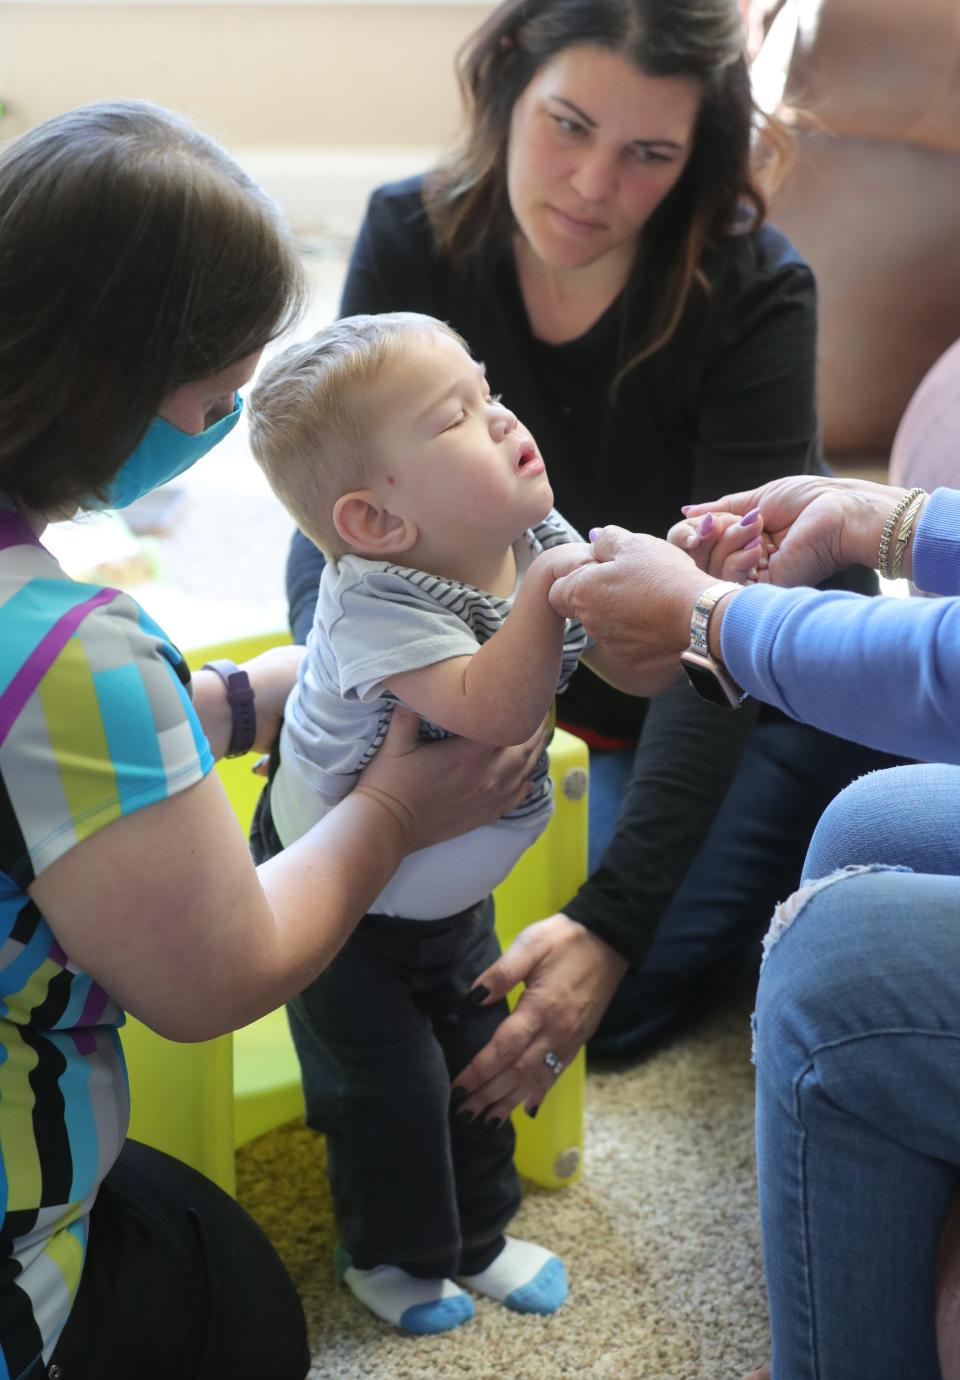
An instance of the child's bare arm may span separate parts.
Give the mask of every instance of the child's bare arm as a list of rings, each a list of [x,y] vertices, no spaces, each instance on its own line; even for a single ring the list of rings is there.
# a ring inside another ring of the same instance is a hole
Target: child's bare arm
[[[548,712],[558,682],[565,622],[548,604],[547,593],[554,579],[593,558],[588,545],[570,542],[541,553],[526,572],[513,607],[501,628],[472,655],[454,657],[430,666],[392,676],[386,685],[402,702],[427,719],[455,733],[480,742],[500,745],[519,744],[531,736]]]

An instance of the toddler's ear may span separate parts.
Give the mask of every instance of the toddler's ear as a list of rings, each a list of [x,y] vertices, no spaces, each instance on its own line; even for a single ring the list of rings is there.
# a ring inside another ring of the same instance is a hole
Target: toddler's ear
[[[334,524],[341,539],[356,553],[375,559],[383,559],[408,552],[415,544],[419,534],[415,524],[385,508],[379,501],[374,491],[366,489],[349,493],[338,498],[333,511]]]

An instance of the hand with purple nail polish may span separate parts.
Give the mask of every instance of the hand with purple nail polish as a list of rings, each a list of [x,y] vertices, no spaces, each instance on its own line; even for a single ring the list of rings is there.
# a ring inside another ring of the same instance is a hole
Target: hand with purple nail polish
[[[734,513],[718,511],[686,518],[672,527],[668,534],[668,541],[687,552],[701,569],[719,579],[745,583],[763,579],[766,569],[767,544],[762,529],[762,514],[758,507],[741,517]]]

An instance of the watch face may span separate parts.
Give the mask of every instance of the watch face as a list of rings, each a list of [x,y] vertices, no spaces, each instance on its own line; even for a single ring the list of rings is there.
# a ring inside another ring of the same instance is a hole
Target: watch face
[[[689,650],[682,655],[681,660],[685,672],[692,686],[702,698],[722,708],[737,708],[745,697],[726,672],[713,659]]]

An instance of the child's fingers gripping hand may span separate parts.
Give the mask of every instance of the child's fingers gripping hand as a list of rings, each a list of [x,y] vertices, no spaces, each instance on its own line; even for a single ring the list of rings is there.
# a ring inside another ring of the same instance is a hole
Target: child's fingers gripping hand
[[[668,540],[687,552],[700,568],[719,579],[744,583],[764,577],[770,544],[763,532],[762,513],[754,508],[742,518],[732,513],[715,512],[675,524],[668,534]]]
[[[579,567],[595,561],[591,543],[571,542],[552,547],[541,557],[549,566],[551,580],[556,580],[570,573]]]
[[[687,552],[700,568],[706,568],[704,562],[711,551],[720,531],[711,512],[701,517],[683,519],[672,526],[666,534],[666,541]]]
[[[728,514],[736,519],[725,526],[722,536],[716,541],[713,556],[719,571],[719,578],[743,584],[765,577],[769,552],[773,549],[772,542],[763,530],[763,517],[759,509],[755,508],[741,518]]]
[[[724,512],[711,512],[701,516],[684,519],[674,525],[667,533],[667,541],[688,553],[699,568],[720,578],[720,559],[715,554],[718,543],[728,528],[740,521],[736,515]]]

